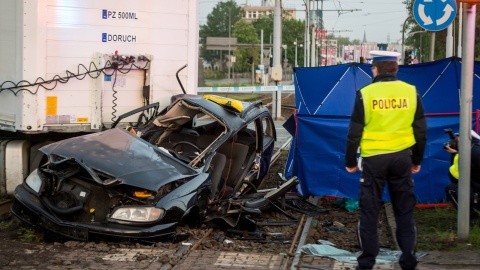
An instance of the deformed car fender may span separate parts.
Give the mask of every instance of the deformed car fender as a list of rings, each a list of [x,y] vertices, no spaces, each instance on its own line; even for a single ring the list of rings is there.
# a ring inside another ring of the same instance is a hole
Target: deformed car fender
[[[211,178],[208,173],[202,173],[198,175],[169,193],[162,198],[156,203],[156,207],[165,209],[166,213],[163,219],[180,221],[187,213],[188,215],[190,209],[200,204],[199,201],[203,198],[207,199],[210,192]]]

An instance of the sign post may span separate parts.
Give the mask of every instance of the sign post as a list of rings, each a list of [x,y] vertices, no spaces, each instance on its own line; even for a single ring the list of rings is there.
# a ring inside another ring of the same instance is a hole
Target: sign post
[[[458,188],[458,205],[457,228],[457,235],[459,239],[468,239],[469,233],[470,210],[471,172],[471,137],[472,119],[473,79],[473,65],[475,41],[476,5],[480,1],[464,0],[463,3],[463,25],[462,44],[463,48],[462,53],[462,68],[460,98],[460,121],[459,162],[459,170],[460,176]]]

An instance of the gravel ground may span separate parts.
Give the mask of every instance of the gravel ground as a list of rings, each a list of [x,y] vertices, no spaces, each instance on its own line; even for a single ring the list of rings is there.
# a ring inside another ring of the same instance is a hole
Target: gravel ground
[[[300,233],[304,226],[298,226],[302,218],[302,213],[286,211],[292,217],[287,217],[277,211],[271,211],[255,217],[257,222],[290,221],[294,218],[299,222],[285,226],[257,226],[256,233],[248,233],[242,230],[233,233],[223,226],[216,224],[204,224],[199,228],[179,227],[176,234],[189,236],[183,240],[176,243],[166,242],[148,246],[130,243],[89,242],[85,243],[70,241],[62,243],[52,243],[44,241],[42,233],[30,233],[9,214],[0,217],[0,269],[8,266],[13,269],[21,265],[38,265],[40,255],[42,265],[48,264],[59,265],[72,262],[59,261],[55,254],[80,251],[102,253],[108,254],[120,249],[128,248],[172,250],[181,250],[186,246],[191,245],[200,250],[228,251],[279,254],[287,254],[291,256],[296,251]],[[350,212],[345,209],[343,199],[323,197],[317,199],[317,205],[321,208],[329,211],[312,217],[309,232],[305,244],[314,244],[321,240],[331,241],[338,248],[354,252],[359,251],[356,230],[359,215],[358,211]],[[278,185],[280,179],[278,174],[283,173],[287,155],[280,155],[277,161],[273,164],[262,188],[269,188]],[[379,237],[381,246],[393,249],[392,238],[385,215],[383,212],[379,224]],[[201,245],[194,245],[210,231],[210,236],[206,238]],[[174,265],[176,259],[172,259],[171,255],[162,258]],[[35,250],[37,256],[26,256],[28,250]],[[293,103],[292,95],[287,95],[286,103]],[[152,255],[136,256],[136,260],[141,260]],[[291,115],[285,115],[286,119]],[[31,236],[27,241],[27,235]]]
[[[42,264],[65,264],[52,254],[75,252],[82,250],[108,254],[122,248],[130,248],[172,250],[179,250],[186,245],[194,245],[212,229],[211,234],[196,248],[200,250],[230,251],[278,254],[287,254],[291,256],[296,250],[298,240],[294,237],[304,228],[297,223],[287,226],[257,226],[257,233],[249,233],[242,231],[235,233],[231,233],[217,224],[204,224],[199,228],[179,227],[177,233],[190,236],[177,244],[169,242],[146,246],[133,243],[83,242],[70,241],[62,243],[50,243],[43,240],[43,234],[32,234],[29,240],[25,239],[27,234],[26,229],[13,219],[10,213],[0,218],[0,267],[5,266],[15,267],[21,265],[39,265],[38,255],[42,257]],[[343,200],[335,198],[318,198],[318,205],[329,211],[313,217],[306,243],[318,243],[318,240],[326,240],[335,244],[337,248],[348,250],[354,252],[359,250],[356,234],[356,225],[358,221],[358,210],[354,212],[347,211],[343,205]],[[278,173],[283,171],[286,157],[282,154],[277,162],[273,165],[263,188],[275,185],[279,179]],[[390,230],[383,214],[380,224],[380,242],[383,247],[392,248]],[[291,219],[275,210],[254,218],[259,222],[272,221],[287,221]],[[300,221],[303,214],[288,211],[288,213]],[[27,250],[36,250],[37,256],[25,256]],[[141,260],[143,256],[137,256],[135,260]],[[172,258],[165,255],[167,261]]]

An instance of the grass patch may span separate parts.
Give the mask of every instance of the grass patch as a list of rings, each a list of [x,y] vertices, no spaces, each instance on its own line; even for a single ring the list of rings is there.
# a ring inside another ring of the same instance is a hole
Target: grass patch
[[[205,78],[206,79],[224,79],[228,76],[227,75],[225,72],[221,72],[217,70],[205,69],[203,71]]]
[[[17,234],[19,238],[24,240],[27,241],[33,242],[36,241],[40,241],[38,240],[42,238],[41,237],[39,233],[32,229],[24,227],[19,227],[17,230]]]
[[[30,228],[22,226],[19,221],[15,219],[10,215],[9,216],[0,218],[0,232],[6,235],[16,238],[31,242],[38,242],[43,238],[42,234]]]
[[[14,225],[15,227],[14,221],[12,220],[3,220],[1,221],[0,222],[0,231],[6,231],[10,230]]]
[[[418,237],[417,244],[417,250],[422,251],[436,250],[443,251],[458,251],[471,250],[480,251],[480,228],[478,224],[474,224],[470,229],[469,239],[466,242],[457,238],[457,210],[452,207],[444,207],[440,208],[424,208],[422,209],[416,208],[414,212],[415,219],[417,226],[417,233]]]

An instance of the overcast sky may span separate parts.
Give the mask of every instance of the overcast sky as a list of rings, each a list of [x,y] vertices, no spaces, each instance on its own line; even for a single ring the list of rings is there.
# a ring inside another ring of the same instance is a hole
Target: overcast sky
[[[356,39],[363,40],[364,31],[366,34],[367,41],[372,42],[384,43],[391,42],[401,42],[402,26],[408,15],[402,0],[324,0],[323,4],[325,28],[330,31],[335,29],[335,35],[347,37],[351,40]],[[222,0],[200,0],[200,24],[205,24],[209,13]],[[297,8],[297,19],[305,19],[305,9],[304,0],[283,0],[284,8]],[[236,0],[237,4],[243,6],[247,4],[251,6],[259,6],[262,0]],[[318,0],[318,8],[320,8],[322,1]],[[343,12],[336,11],[343,10]]]

